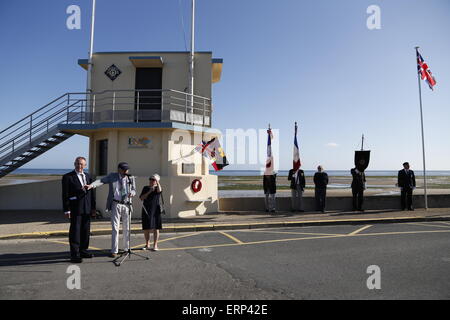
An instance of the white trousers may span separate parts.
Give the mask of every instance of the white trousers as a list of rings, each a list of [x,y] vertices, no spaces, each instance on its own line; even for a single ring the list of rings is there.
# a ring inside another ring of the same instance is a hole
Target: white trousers
[[[121,204],[113,202],[112,209],[111,221],[112,227],[112,244],[111,253],[118,253],[119,233],[120,221],[122,217],[123,242],[124,251],[128,251],[129,247],[129,237],[130,223],[129,219],[130,211],[130,206]]]
[[[276,201],[275,194],[265,194],[265,206],[266,210],[271,211],[275,211],[276,209]]]

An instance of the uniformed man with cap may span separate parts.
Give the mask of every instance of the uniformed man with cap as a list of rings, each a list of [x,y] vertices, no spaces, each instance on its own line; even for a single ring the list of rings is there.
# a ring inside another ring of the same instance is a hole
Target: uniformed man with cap
[[[124,251],[127,252],[130,247],[129,240],[132,206],[132,199],[136,194],[136,187],[134,177],[129,175],[129,166],[125,161],[118,164],[118,172],[112,173],[99,180],[94,181],[91,185],[87,186],[88,189],[96,188],[105,184],[109,184],[109,190],[106,207],[111,213],[112,235],[112,240],[111,257],[115,258],[118,254],[119,230],[120,221],[122,218],[123,240]]]

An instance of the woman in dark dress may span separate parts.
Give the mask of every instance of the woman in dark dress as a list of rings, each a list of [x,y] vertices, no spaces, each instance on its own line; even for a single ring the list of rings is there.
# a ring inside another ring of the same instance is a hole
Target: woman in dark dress
[[[144,187],[141,193],[140,198],[143,202],[142,217],[142,226],[146,243],[146,245],[143,250],[150,250],[150,233],[153,232],[154,240],[154,245],[152,250],[157,252],[158,248],[157,244],[159,237],[159,230],[162,229],[160,199],[162,191],[160,183],[160,175],[154,174],[149,180],[149,186]]]

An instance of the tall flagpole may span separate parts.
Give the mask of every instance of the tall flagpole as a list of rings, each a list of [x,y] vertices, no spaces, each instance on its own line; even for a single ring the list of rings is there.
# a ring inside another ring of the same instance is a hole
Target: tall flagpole
[[[426,170],[425,151],[424,127],[423,120],[423,107],[422,102],[421,83],[421,79],[419,71],[418,74],[419,95],[420,103],[420,107],[421,125],[422,141],[423,161],[423,167],[424,187],[424,193],[425,207],[426,211],[428,209],[427,192]],[[416,51],[416,64],[417,62],[418,52],[419,46],[415,47]]]
[[[191,108],[191,123],[193,126],[194,122],[194,117],[193,119],[194,111],[194,70],[195,48],[195,0],[192,0],[192,8],[191,29],[191,42],[190,63],[190,75],[189,92],[191,96],[190,106]]]
[[[88,63],[87,87],[87,92],[90,93],[92,92],[91,84],[92,76],[92,61],[94,46],[94,36],[95,20],[96,0],[93,0],[92,7],[91,29],[90,36],[90,45]]]

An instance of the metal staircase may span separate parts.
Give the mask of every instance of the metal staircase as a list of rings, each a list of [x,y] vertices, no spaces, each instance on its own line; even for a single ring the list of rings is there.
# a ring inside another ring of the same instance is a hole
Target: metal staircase
[[[86,110],[87,106],[86,93],[66,93],[5,129],[0,132],[0,178],[6,175],[71,137],[74,133],[64,132],[57,127],[61,124],[73,124],[86,123]]]

